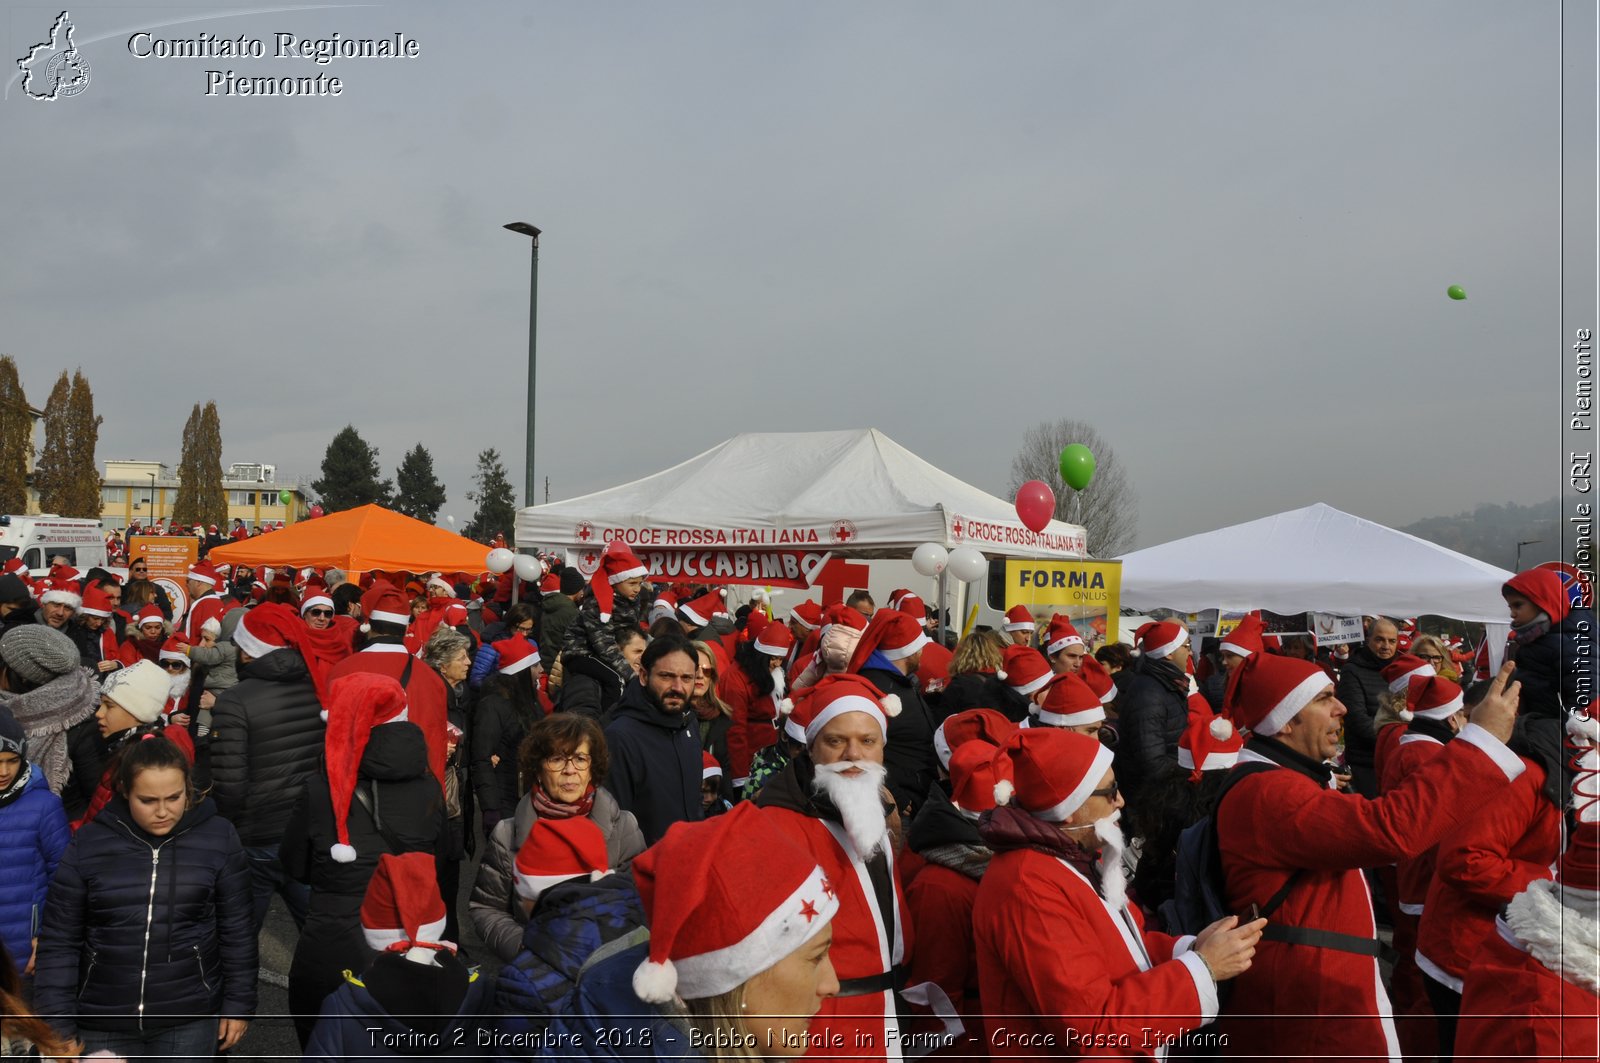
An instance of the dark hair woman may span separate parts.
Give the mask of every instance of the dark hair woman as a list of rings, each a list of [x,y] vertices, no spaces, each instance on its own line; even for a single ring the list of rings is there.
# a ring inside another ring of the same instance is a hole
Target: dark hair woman
[[[208,799],[194,800],[188,758],[172,741],[152,735],[124,752],[117,775],[117,797],[73,838],[57,870],[43,914],[35,981],[35,1005],[64,1036],[79,1036],[86,1051],[107,1049],[130,1060],[207,1057],[239,1042],[256,1007],[257,952],[248,869],[239,836]]]
[[[513,960],[521,948],[526,915],[513,890],[515,856],[538,818],[589,817],[605,836],[611,871],[624,871],[646,846],[642,833],[632,813],[622,810],[610,793],[602,788],[610,762],[604,733],[594,719],[573,713],[556,713],[533,725],[522,745],[519,757],[522,776],[530,787],[516,804],[514,814],[491,830],[468,909],[481,936],[505,963]]]
[[[522,792],[518,778],[517,752],[529,728],[544,715],[537,693],[540,658],[537,647],[524,636],[516,635],[494,645],[500,657],[495,675],[481,687],[472,727],[470,773],[485,832],[490,833],[498,822],[511,814]]]

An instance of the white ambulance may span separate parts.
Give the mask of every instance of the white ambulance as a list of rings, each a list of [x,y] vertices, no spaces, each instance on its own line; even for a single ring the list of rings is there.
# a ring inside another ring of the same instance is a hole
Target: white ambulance
[[[44,576],[58,558],[82,573],[93,567],[107,565],[105,533],[99,520],[60,517],[52,514],[34,515],[0,515],[0,564],[19,556],[32,576]]]

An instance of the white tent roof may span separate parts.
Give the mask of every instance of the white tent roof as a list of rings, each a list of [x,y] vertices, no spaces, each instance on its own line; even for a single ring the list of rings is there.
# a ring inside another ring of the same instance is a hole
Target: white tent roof
[[[1499,589],[1512,573],[1413,536],[1320,504],[1185,538],[1122,556],[1122,605],[1138,609],[1166,608],[1183,611],[1264,609],[1283,614],[1314,611],[1343,615],[1413,616],[1432,613],[1469,621],[1505,624],[1508,615]]]
[[[1084,528],[1054,520],[1042,533],[1030,532],[1017,518],[1013,505],[943,472],[872,428],[831,432],[741,434],[669,469],[621,486],[564,501],[519,510],[515,539],[518,546],[582,548],[620,539],[625,543],[670,549],[803,545],[863,557],[906,557],[921,542],[972,546],[989,555],[1070,558],[1086,556]]]

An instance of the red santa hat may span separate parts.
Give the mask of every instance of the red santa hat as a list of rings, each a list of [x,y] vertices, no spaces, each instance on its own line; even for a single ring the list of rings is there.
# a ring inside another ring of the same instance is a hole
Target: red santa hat
[[[1117,698],[1118,690],[1114,678],[1101,662],[1092,656],[1086,656],[1077,674],[1094,692],[1102,705],[1109,705]]]
[[[1003,630],[1007,632],[1024,631],[1033,632],[1035,625],[1034,617],[1027,607],[1022,605],[1014,606],[1006,612]]]
[[[221,578],[218,572],[208,560],[203,559],[188,567],[187,579],[192,581],[201,582],[213,587],[217,585]]]
[[[1225,715],[1214,714],[1204,696],[1196,694],[1190,696],[1188,708],[1188,723],[1179,740],[1177,759],[1180,766],[1191,770],[1191,781],[1199,781],[1204,771],[1223,770],[1233,767],[1243,746],[1242,736]]]
[[[1332,684],[1327,674],[1313,662],[1291,657],[1263,653],[1251,655],[1230,674],[1224,700],[1224,710],[1240,727],[1265,736],[1275,735],[1313,699]]]
[[[39,598],[40,604],[64,604],[74,610],[81,608],[82,602],[79,584],[73,580],[52,576],[42,583]],[[56,566],[57,570],[65,566]]]
[[[909,591],[902,595],[897,604],[891,607],[916,621],[920,625],[925,625],[927,620],[927,609],[923,599]]]
[[[789,610],[789,620],[798,623],[802,628],[808,631],[815,630],[820,626],[822,619],[822,611],[820,605],[816,602],[808,599],[798,603]]]
[[[648,615],[648,620],[652,623],[664,616],[676,618],[676,612],[678,605],[676,592],[669,589],[658,595],[652,603]]]
[[[970,741],[980,740],[998,748],[1017,726],[996,710],[978,707],[956,713],[944,720],[934,731],[934,747],[942,766],[948,769],[955,749]]]
[[[978,739],[964,742],[952,754],[948,767],[951,780],[951,800],[959,811],[972,818],[995,807],[995,787],[998,780],[995,774],[994,761],[998,747],[985,740]]]
[[[103,589],[94,583],[83,590],[78,610],[81,615],[109,618],[113,611],[112,603]]]
[[[993,757],[996,779],[995,792],[996,805],[1017,806],[1039,819],[1054,823],[1066,822],[1085,802],[1112,765],[1113,752],[1094,737],[1056,728],[1023,728],[1014,733]]]
[[[1187,644],[1189,639],[1187,630],[1181,625],[1172,621],[1161,621],[1140,628],[1139,643],[1144,656],[1154,659],[1162,659],[1170,655],[1180,647]]]
[[[524,900],[537,901],[543,892],[558,884],[582,876],[596,881],[608,873],[609,861],[606,839],[600,828],[587,816],[556,818],[539,816],[516,854],[514,884],[517,895]]]
[[[1057,614],[1052,617],[1047,630],[1044,651],[1047,656],[1052,656],[1073,645],[1084,645],[1083,639],[1068,617]]]
[[[414,851],[398,855],[390,853],[382,854],[370,880],[360,911],[363,936],[369,948],[381,952],[395,950],[403,946],[440,944],[445,929],[447,912],[437,884],[437,871],[433,857],[426,853]]]
[[[1406,708],[1399,713],[1402,719],[1408,721],[1417,716],[1443,722],[1464,708],[1464,698],[1462,688],[1453,681],[1434,674],[1413,674],[1410,679],[1406,692]]]
[[[648,577],[648,569],[625,544],[615,541],[607,545],[601,559],[601,563],[591,578],[590,586],[598,606],[602,623],[609,621],[614,605],[614,586],[628,579]]]
[[[430,591],[436,589],[442,591],[444,596],[452,598],[455,594],[454,586],[445,579],[442,574],[435,573],[429,576],[425,585],[425,591]]]
[[[794,645],[794,637],[792,631],[784,624],[766,624],[753,641],[754,648],[764,654],[780,658],[786,657]]]
[[[1432,676],[1437,673],[1431,664],[1419,657],[1408,654],[1398,654],[1391,662],[1382,669],[1380,674],[1387,684],[1388,691],[1392,694],[1401,694],[1407,691],[1412,678]]]
[[[899,698],[893,694],[885,695],[872,683],[862,676],[850,673],[841,673],[826,676],[814,685],[779,703],[779,712],[787,717],[785,728],[791,736],[809,746],[828,722],[845,713],[854,711],[865,712],[877,722],[881,731],[887,733],[888,719],[898,715],[901,707]]]
[[[168,637],[160,649],[158,656],[160,661],[175,660],[188,664],[190,660],[187,651],[188,643],[179,635],[174,634]]]
[[[918,652],[930,642],[921,624],[910,617],[893,609],[879,610],[867,624],[852,656],[847,670],[851,672],[860,671],[875,651],[891,661],[905,660]]]
[[[1013,645],[1005,648],[1002,654],[1002,670],[995,674],[1015,692],[1025,697],[1032,695],[1050,681],[1053,674],[1050,664],[1040,652],[1030,647]]]
[[[347,820],[353,797],[360,763],[372,729],[379,725],[408,720],[406,693],[395,678],[373,673],[357,672],[338,678],[332,686],[325,737],[325,763],[335,823],[337,841],[330,849],[331,858],[338,863],[352,863],[359,855],[350,844]]]
[[[363,616],[369,622],[383,622],[408,627],[412,620],[409,604],[402,592],[386,581],[377,580],[362,594],[361,603]]]
[[[886,603],[888,608],[898,611],[900,607],[901,600],[906,596],[912,593],[909,589],[903,588],[896,588],[890,592]]]
[[[303,617],[310,609],[319,607],[331,610],[335,608],[334,602],[325,589],[313,590],[309,586],[306,594],[302,599],[300,605],[300,612]]]
[[[520,633],[495,643],[495,648],[499,654],[499,664],[497,671],[501,674],[510,675],[518,673],[540,663],[541,659],[536,644]]]
[[[1246,615],[1221,642],[1218,650],[1242,657],[1247,657],[1254,653],[1264,652],[1265,647],[1262,640],[1263,623],[1259,613],[1251,612]]]
[[[867,618],[857,610],[841,603],[835,603],[827,608],[821,615],[821,630],[825,633],[827,629],[837,624],[850,628],[856,631],[864,631],[868,623]]]
[[[1056,675],[1046,683],[1044,699],[1039,707],[1037,722],[1040,726],[1061,728],[1081,726],[1103,721],[1107,718],[1100,697],[1077,674],[1068,672]]]
[[[687,622],[702,627],[709,625],[714,617],[727,615],[725,600],[727,593],[725,589],[716,589],[678,606],[678,611]]]
[[[758,607],[752,609],[746,616],[742,636],[743,640],[752,641],[758,639],[771,622],[771,620],[764,609]]]
[[[547,571],[540,581],[539,588],[542,597],[547,597],[552,594],[560,593],[560,575],[553,571]]]
[[[159,624],[165,626],[166,620],[159,607],[152,603],[146,605],[139,610],[134,619],[134,626],[140,628],[152,624]]]
[[[709,751],[703,751],[702,762],[702,782],[714,778],[721,778],[724,773],[721,765]]]
[[[839,886],[829,881],[813,857],[784,834],[765,811],[746,801],[724,814],[704,821],[674,823],[662,840],[635,859],[632,867],[650,930],[649,957],[633,974],[633,989],[643,1001],[659,1004],[680,998],[705,999],[731,991],[805,945],[827,926],[839,909]]]

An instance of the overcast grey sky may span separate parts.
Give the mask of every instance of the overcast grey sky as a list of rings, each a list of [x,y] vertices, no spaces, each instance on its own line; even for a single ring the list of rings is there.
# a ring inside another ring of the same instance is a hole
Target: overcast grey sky
[[[1559,197],[1559,6],[1543,2],[928,2],[401,3],[221,16],[270,6],[178,3],[71,8],[92,83],[81,95],[44,104],[24,98],[13,76],[0,112],[5,148],[0,351],[15,356],[36,405],[62,368],[83,367],[104,415],[99,457],[176,460],[190,404],[218,400],[228,461],[266,461],[313,479],[330,437],[348,421],[380,450],[387,475],[416,441],[431,449],[460,523],[476,451],[498,446],[521,493],[528,244],[500,227],[520,218],[546,230],[541,245],[538,471],[562,499],[654,472],[740,431],[875,426],[932,462],[999,495],[1025,426],[1064,415],[1089,420],[1114,444],[1140,494],[1140,546],[1320,500],[1391,525],[1501,501],[1537,502],[1557,493]],[[318,35],[415,37],[420,59],[272,60],[273,33]],[[205,70],[342,78],[340,98],[207,98]],[[268,59],[136,59],[127,45],[138,29],[162,38],[210,34],[264,38]],[[46,37],[59,6],[6,5],[7,59]]]

